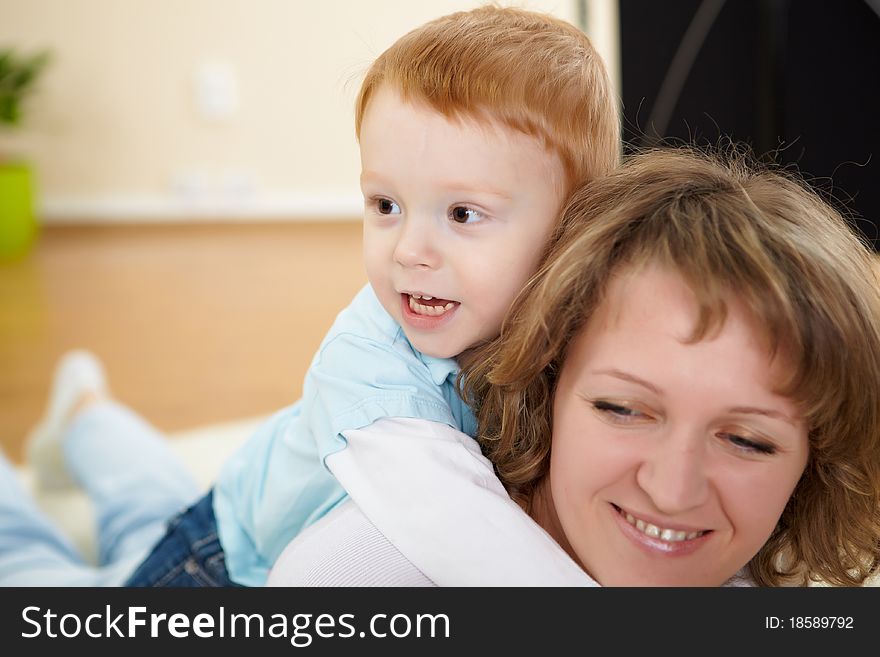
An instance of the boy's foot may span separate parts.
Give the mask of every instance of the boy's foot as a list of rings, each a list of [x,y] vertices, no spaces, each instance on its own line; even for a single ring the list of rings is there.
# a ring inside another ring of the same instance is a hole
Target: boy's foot
[[[77,350],[68,352],[59,360],[54,375],[47,409],[42,420],[32,431],[26,443],[26,458],[33,470],[37,485],[45,489],[63,488],[75,484],[67,468],[62,445],[65,432],[76,412],[93,402],[107,397],[108,393],[104,369],[98,358],[88,351]]]

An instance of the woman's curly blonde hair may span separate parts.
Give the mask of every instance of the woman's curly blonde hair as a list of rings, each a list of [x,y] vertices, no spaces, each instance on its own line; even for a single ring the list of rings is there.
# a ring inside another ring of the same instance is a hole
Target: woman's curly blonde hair
[[[880,566],[880,293],[873,254],[834,209],[790,174],[755,165],[740,152],[723,156],[686,149],[651,150],[631,157],[617,171],[578,190],[569,201],[542,267],[514,303],[498,338],[463,355],[459,382],[478,415],[481,445],[513,498],[528,510],[535,489],[548,472],[552,430],[552,401],[556,379],[569,345],[601,302],[610,277],[623,268],[655,263],[674,268],[689,282],[701,309],[692,339],[697,341],[725,321],[725,298],[732,294],[743,301],[766,332],[772,349],[792,365],[778,390],[800,404],[809,427],[810,456],[805,470],[771,537],[748,565],[757,585],[807,584],[812,580],[837,585],[859,585]]]

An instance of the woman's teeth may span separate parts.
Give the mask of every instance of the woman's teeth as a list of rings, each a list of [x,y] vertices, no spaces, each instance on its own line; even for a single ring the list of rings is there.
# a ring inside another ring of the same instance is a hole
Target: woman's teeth
[[[649,537],[656,538],[668,542],[679,542],[696,538],[705,534],[705,531],[688,532],[659,527],[636,518],[629,513],[621,511],[628,523]]]
[[[435,298],[425,295],[409,295],[409,307],[416,314],[435,317],[443,315],[454,307],[455,303],[450,301],[442,305],[435,305],[419,303],[419,301],[431,301]]]

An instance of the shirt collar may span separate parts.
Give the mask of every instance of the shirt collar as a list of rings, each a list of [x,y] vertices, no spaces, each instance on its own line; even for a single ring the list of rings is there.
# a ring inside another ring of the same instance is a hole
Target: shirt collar
[[[433,383],[439,386],[445,383],[448,378],[452,377],[453,382],[460,369],[457,362],[453,359],[449,358],[438,358],[432,357],[417,351],[419,357],[428,369]]]

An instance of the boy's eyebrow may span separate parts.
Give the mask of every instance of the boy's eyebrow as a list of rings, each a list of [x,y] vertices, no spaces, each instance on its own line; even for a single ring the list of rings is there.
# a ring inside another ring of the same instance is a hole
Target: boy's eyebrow
[[[795,426],[797,425],[797,421],[788,415],[777,410],[759,407],[749,406],[738,406],[727,409],[730,414],[758,415],[781,420]],[[661,390],[651,383],[632,374],[616,369],[594,371],[594,374],[611,376],[623,380],[639,385],[660,396],[663,394]]]
[[[433,181],[439,186],[456,193],[485,195],[494,196],[503,200],[509,201],[513,199],[512,193],[495,189],[488,185],[484,186],[476,185],[464,180],[437,180]],[[388,182],[385,177],[375,172],[363,170],[360,177],[361,184],[370,183],[382,184]]]
[[[371,181],[382,182],[383,179],[378,175],[369,171],[362,170],[360,176],[360,181],[362,185],[366,181]]]
[[[512,200],[512,195],[511,193],[492,188],[491,186],[481,186],[475,185],[461,181],[444,181],[439,184],[444,187],[453,191],[467,194],[471,193],[476,194],[494,196],[503,200]]]

